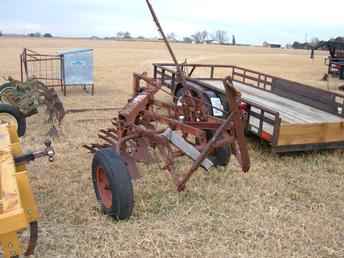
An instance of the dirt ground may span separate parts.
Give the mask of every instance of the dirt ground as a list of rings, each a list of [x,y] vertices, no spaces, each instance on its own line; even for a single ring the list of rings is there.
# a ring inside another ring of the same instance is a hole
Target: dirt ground
[[[344,168],[343,151],[327,151],[316,153],[277,156],[270,153],[270,149],[254,139],[249,139],[249,145],[252,167],[249,173],[245,175],[240,172],[234,159],[227,168],[211,171],[207,176],[200,171],[190,180],[186,193],[176,193],[174,186],[157,165],[142,167],[145,177],[134,184],[135,192],[135,206],[132,218],[125,222],[116,222],[102,215],[99,211],[92,185],[90,168],[92,157],[81,146],[86,143],[95,142],[98,130],[109,125],[116,112],[67,114],[62,129],[63,135],[54,141],[58,159],[53,164],[43,159],[29,166],[31,181],[41,213],[38,248],[35,257],[240,257],[344,257]],[[92,97],[79,89],[70,90],[67,97],[62,97],[66,108],[100,107],[122,107],[130,95],[132,72],[152,72],[152,62],[170,62],[165,46],[159,43],[147,43],[60,39],[18,39],[0,38],[0,76],[11,76],[19,78],[19,55],[23,47],[47,53],[70,48],[93,48],[95,56],[95,75],[96,95]],[[326,53],[317,51],[315,60],[311,60],[307,51],[277,49],[174,44],[175,51],[181,60],[187,58],[189,62],[234,64],[320,87],[335,89],[340,83],[332,79],[329,84],[319,81],[326,70],[324,59]],[[22,140],[25,149],[34,149],[42,145],[47,136],[46,116],[42,114],[29,119],[27,135]],[[182,169],[186,169],[192,164],[185,159],[177,165]]]

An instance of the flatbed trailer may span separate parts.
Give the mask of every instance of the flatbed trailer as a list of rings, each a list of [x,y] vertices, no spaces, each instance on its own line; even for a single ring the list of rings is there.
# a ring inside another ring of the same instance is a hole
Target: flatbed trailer
[[[213,108],[212,112],[214,116],[225,116],[219,109],[228,110],[222,81],[228,74],[232,77],[234,86],[242,93],[242,102],[246,106],[247,116],[246,131],[259,137],[270,144],[274,153],[321,150],[326,149],[344,149],[344,95],[335,93],[263,73],[232,65],[187,64],[182,66],[183,70],[186,74],[185,84],[198,94],[202,95],[208,99]],[[183,87],[178,78],[176,66],[171,64],[154,63],[154,78],[161,80],[162,84],[170,89],[177,96],[179,90]]]

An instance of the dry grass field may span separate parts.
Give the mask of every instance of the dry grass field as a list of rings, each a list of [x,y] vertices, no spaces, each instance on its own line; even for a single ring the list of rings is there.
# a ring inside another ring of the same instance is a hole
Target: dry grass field
[[[206,176],[200,171],[190,181],[186,192],[177,193],[171,181],[167,179],[158,166],[141,167],[146,177],[135,183],[135,207],[133,217],[128,222],[116,222],[100,214],[91,183],[90,167],[92,158],[80,145],[96,141],[97,131],[110,124],[110,118],[116,116],[114,112],[67,114],[62,129],[63,136],[53,142],[58,155],[54,164],[42,159],[29,166],[31,181],[41,213],[39,241],[35,257],[222,257],[344,257],[344,166],[343,151],[336,151],[278,156],[271,154],[269,148],[254,139],[249,139],[249,145],[252,167],[249,173],[245,175],[240,172],[234,159],[226,169],[213,170]],[[42,52],[52,53],[63,48],[87,47],[95,49],[95,67],[96,95],[93,97],[76,88],[66,97],[62,97],[66,108],[101,107],[120,107],[125,104],[130,93],[132,72],[152,71],[151,62],[166,62],[170,60],[163,44],[149,43],[62,39],[18,39],[0,38],[0,76],[13,76],[19,78],[19,55],[23,47],[31,48]],[[324,88],[330,87],[335,90],[339,82],[324,83],[319,80],[326,71],[323,61],[326,53],[318,52],[314,61],[310,60],[308,51],[278,50],[248,47],[232,47],[174,44],[179,59],[188,58],[188,62],[234,64]],[[45,122],[45,114],[28,119],[28,134],[22,140],[25,149],[40,147],[45,139],[48,126]],[[183,160],[177,166],[186,169],[191,163]]]

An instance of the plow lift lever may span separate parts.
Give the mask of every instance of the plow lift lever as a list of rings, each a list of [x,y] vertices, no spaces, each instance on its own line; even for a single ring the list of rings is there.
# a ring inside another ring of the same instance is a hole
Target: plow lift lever
[[[31,161],[35,161],[33,160],[47,156],[48,156],[49,161],[52,162],[54,161],[55,152],[52,146],[52,144],[50,140],[48,140],[44,142],[45,148],[41,150],[37,151],[32,151],[22,155],[18,156],[14,158],[16,165],[19,165],[24,163],[28,163]]]

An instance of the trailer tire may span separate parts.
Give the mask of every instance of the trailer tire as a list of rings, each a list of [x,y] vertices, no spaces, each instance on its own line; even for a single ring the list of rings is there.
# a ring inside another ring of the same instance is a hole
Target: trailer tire
[[[230,160],[231,154],[231,148],[229,144],[225,145],[225,146],[215,149],[214,153],[213,153],[207,157],[212,161],[215,166],[227,166]],[[184,93],[182,88],[176,92],[175,97],[175,103],[178,105],[180,103],[180,99],[182,98]],[[213,112],[211,108],[211,103],[209,99],[211,97],[207,96],[204,100],[207,102],[208,106],[208,111],[209,115],[213,116]],[[210,140],[213,136],[213,132],[211,131],[206,131],[207,136],[207,140]],[[210,93],[207,94],[210,95]]]
[[[208,156],[208,157],[213,163],[216,167],[221,166],[225,167],[226,166],[227,166],[230,161],[231,155],[231,148],[230,144],[226,144],[225,146],[221,147],[215,149],[213,153]],[[213,132],[211,131],[207,131],[207,139],[210,140],[213,136]]]
[[[180,103],[181,99],[183,96],[184,95],[183,88],[180,88],[176,91],[174,101],[176,105],[177,103],[177,105],[181,103],[181,101]]]
[[[26,120],[23,114],[17,109],[13,106],[8,104],[0,103],[0,121],[3,121],[11,124],[15,126],[16,126],[18,136],[21,137],[25,135],[26,129]]]
[[[131,216],[134,204],[134,198],[132,182],[127,167],[121,157],[111,148],[108,148],[97,151],[93,159],[92,166],[92,179],[97,200],[100,204],[103,212],[116,220],[127,220]]]
[[[213,162],[213,163],[216,167],[220,166],[224,167],[227,166],[230,161],[231,155],[231,148],[230,144],[226,144],[226,145],[215,149],[213,153],[207,157]],[[211,92],[207,92],[207,96],[204,101],[207,101],[208,107],[208,111],[209,115],[213,116],[212,104],[211,103],[210,98],[213,93]],[[206,132],[208,141],[213,137],[214,133],[215,132],[211,131],[207,130]]]

